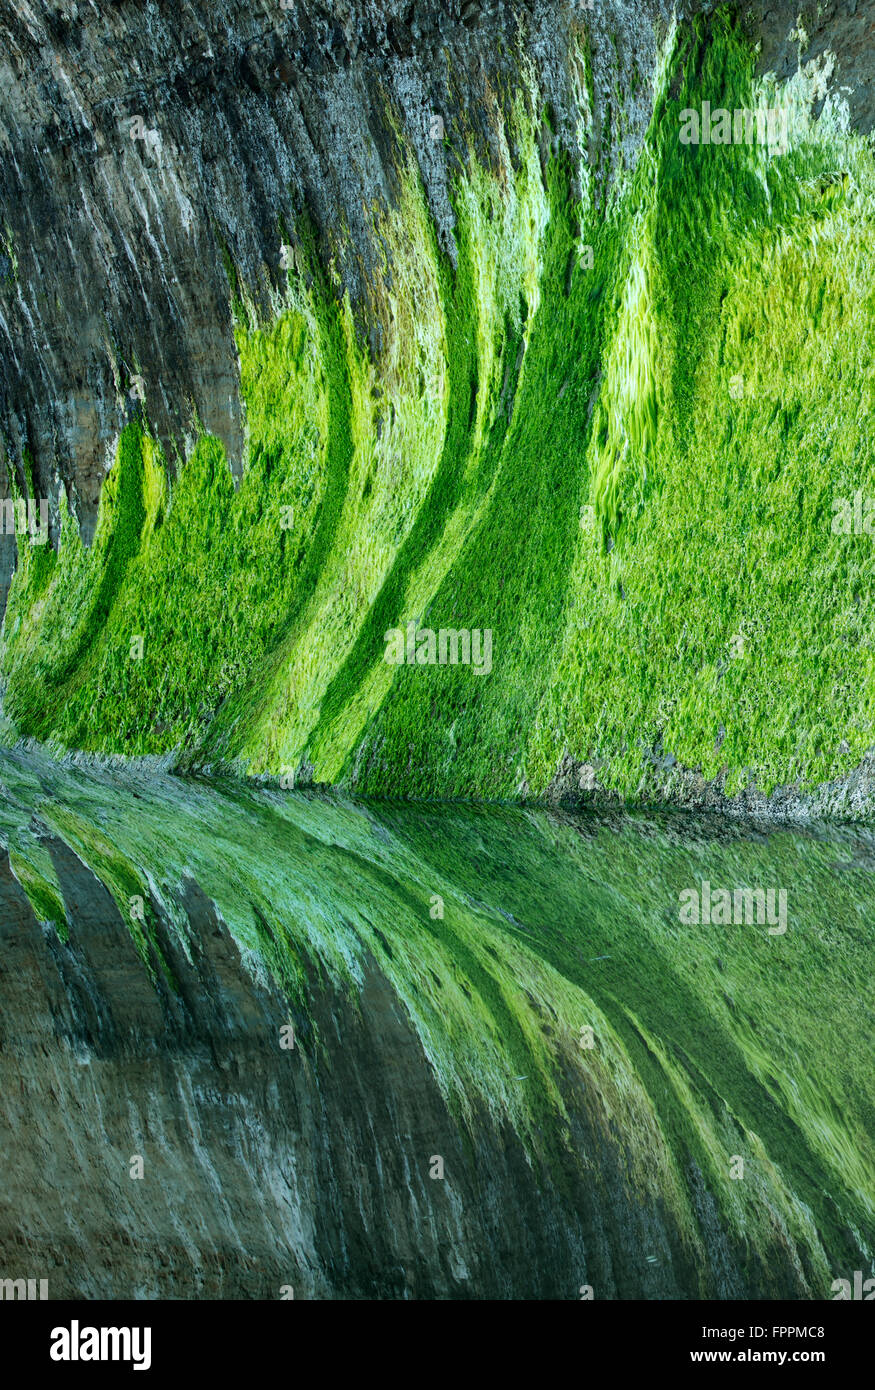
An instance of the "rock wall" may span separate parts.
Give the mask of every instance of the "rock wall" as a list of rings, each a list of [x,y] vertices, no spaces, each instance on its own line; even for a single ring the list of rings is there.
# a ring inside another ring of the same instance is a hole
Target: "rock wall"
[[[396,198],[399,140],[414,152],[444,245],[452,246],[453,217],[448,197],[454,120],[464,111],[486,151],[494,139],[496,91],[515,86],[523,53],[535,67],[539,89],[556,114],[557,131],[569,144],[578,118],[567,57],[570,28],[591,25],[594,44],[606,51],[595,64],[600,99],[635,67],[646,75],[655,60],[657,25],[667,21],[669,4],[600,5],[590,15],[571,4],[357,4],[326,8],[311,3],[179,4],[151,3],[2,5],[0,220],[0,430],[5,450],[24,482],[25,450],[33,461],[38,495],[56,496],[62,482],[88,541],[93,533],[99,493],[122,427],[135,411],[130,382],[142,377],[151,423],[172,456],[197,421],[224,442],[233,468],[241,467],[243,446],[238,367],[222,251],[227,248],[250,290],[265,307],[285,276],[280,264],[284,235],[305,208],[319,228],[323,256],[336,256],[340,282],[361,306],[379,248],[373,245],[373,210]],[[644,96],[634,103],[621,150],[631,159],[648,114]],[[433,115],[443,119],[450,146],[431,138]],[[130,138],[136,116],[149,138]],[[607,32],[620,34],[617,55],[609,48]]]
[[[563,764],[593,769],[607,793],[641,795],[653,755],[734,793],[831,782],[858,768],[875,740],[857,595],[871,592],[869,566],[850,545],[832,555],[829,507],[870,485],[866,377],[872,186],[872,5],[714,5],[533,2],[529,4],[312,6],[33,5],[0,10],[0,492],[48,497],[52,546],[70,515],[60,564],[17,565],[17,609],[0,638],[5,710],[21,734],[76,747],[180,754],[245,770],[417,795],[540,796],[561,786]],[[491,630],[496,671],[464,691],[436,671],[427,690],[404,669],[387,676],[383,634],[431,611],[439,626]],[[680,92],[685,100],[785,102],[796,124],[784,159],[753,148],[689,148],[676,140]],[[739,641],[759,660],[748,701],[723,678]],[[16,537],[0,535],[0,601],[5,601]],[[140,683],[130,681],[129,642],[149,628]],[[198,497],[172,485],[187,468],[205,483]],[[104,549],[93,545],[100,497],[107,498]],[[292,510],[294,536],[281,534],[280,511]],[[609,687],[607,731],[595,690]],[[682,534],[686,565],[669,578]],[[777,719],[759,718],[777,687]]]
[[[296,1298],[560,1298],[742,1298],[828,1299],[832,1280],[869,1265],[875,1243],[872,1104],[867,1089],[866,1020],[871,1014],[871,838],[864,832],[769,837],[708,819],[609,821],[484,808],[405,808],[180,781],[154,769],[63,765],[21,752],[0,757],[0,1136],[3,1156],[0,1275],[48,1278],[50,1297],[278,1298],[290,1285]],[[789,884],[786,932],[771,936],[763,925],[680,926],[677,893],[707,877],[716,886]]]

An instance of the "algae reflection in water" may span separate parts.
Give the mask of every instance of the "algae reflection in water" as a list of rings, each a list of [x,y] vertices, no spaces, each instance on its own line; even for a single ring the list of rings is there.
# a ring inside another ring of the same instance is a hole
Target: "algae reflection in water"
[[[482,1206],[526,1200],[526,1183],[553,1192],[552,1218],[579,1240],[580,1269],[560,1239],[540,1270],[504,1269],[516,1295],[575,1297],[578,1286],[592,1285],[597,1297],[829,1297],[833,1280],[872,1261],[875,1226],[875,1124],[870,1087],[875,839],[867,830],[759,833],[741,826],[678,815],[604,818],[508,808],[400,805],[180,779],[141,767],[100,771],[21,752],[2,754],[0,828],[13,875],[9,891],[50,936],[61,980],[88,970],[83,888],[69,888],[66,852],[109,894],[100,932],[119,943],[130,932],[140,957],[143,989],[169,1015],[189,999],[182,976],[203,951],[204,923],[192,919],[192,892],[236,943],[253,983],[269,981],[295,1030],[296,1050],[283,1053],[267,1020],[247,1045],[272,1068],[308,1068],[308,1093],[318,1093],[354,1042],[337,1020],[370,1014],[370,1049],[354,1063],[373,1080],[400,1066],[385,1010],[403,1020],[422,1080],[433,1077],[457,1148],[446,1155],[445,1187],[426,1178],[433,1148],[410,1133],[374,1134],[355,1158],[356,1185],[380,1187],[382,1166],[402,1158],[409,1196],[399,1210],[415,1268],[423,1201],[440,1202],[436,1188]],[[705,881],[714,888],[785,889],[786,931],[753,922],[693,925],[681,921],[680,904]],[[380,1276],[315,1248],[301,1280],[317,1291],[380,1293]],[[65,1006],[58,1024],[60,1050],[113,1049]],[[489,1175],[494,1145],[524,1154],[517,1197]],[[459,1276],[418,1268],[423,1293],[485,1295]],[[212,1136],[189,1159],[208,1188]],[[99,1230],[107,1217],[96,1191],[94,1224]],[[89,1158],[102,1172],[109,1161],[97,1145]],[[344,1132],[345,1116],[334,1113],[328,1129]],[[287,1177],[262,1173],[268,1192]],[[135,1035],[112,1045],[137,1047]]]

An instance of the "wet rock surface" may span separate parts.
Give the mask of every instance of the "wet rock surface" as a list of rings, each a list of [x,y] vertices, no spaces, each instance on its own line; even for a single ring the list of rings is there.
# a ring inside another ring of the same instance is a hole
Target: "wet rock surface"
[[[823,848],[800,842],[783,868],[766,837],[677,816],[670,822],[597,821],[524,812],[380,809],[298,795],[286,824],[275,800],[145,775],[58,770],[23,753],[4,757],[0,881],[0,1121],[3,1158],[0,1267],[8,1277],[48,1277],[50,1297],[278,1298],[291,1285],[295,1298],[579,1298],[587,1285],[595,1298],[826,1297],[830,1271],[857,1268],[872,1239],[865,1180],[872,1139],[862,1098],[847,1090],[842,1121],[857,1138],[821,1141],[817,1116],[833,1092],[816,1018],[803,998],[790,1018],[788,979],[764,968],[773,944],[745,929],[699,935],[695,980],[717,979],[731,1013],[683,986],[658,905],[648,926],[621,871],[627,844],[647,882],[699,876],[702,862],[718,883],[741,854],[753,855],[748,872],[762,878],[814,865]],[[820,979],[841,1056],[857,1047],[831,985],[836,950],[864,1010],[871,987],[860,974],[862,944],[848,913],[868,849],[859,835],[839,844],[836,871],[795,888],[793,925],[780,947],[799,980]],[[265,953],[241,946],[215,903],[252,871],[240,833],[259,806],[262,878],[300,887],[284,902],[280,886],[242,900],[267,933],[304,972],[295,1002],[275,981]],[[148,951],[141,956],[115,897],[84,857],[117,876],[136,842],[134,868],[150,880]],[[35,881],[20,857],[37,842],[48,852],[64,904],[66,934],[39,918],[22,883]],[[345,931],[362,964],[356,989],[340,985],[308,950],[330,920],[336,940]],[[427,873],[446,896],[447,925],[423,918],[410,856],[415,843],[434,847]],[[457,1107],[463,1075],[494,1040],[501,1064],[464,1116]],[[805,1107],[781,1092],[785,1058],[811,1046]],[[238,859],[199,851],[192,808],[200,804],[216,837],[237,837]],[[499,984],[503,957],[518,976],[536,956],[560,968],[536,994],[524,978]],[[524,1091],[541,1115],[528,1139],[506,1101]],[[155,856],[168,834],[197,868],[181,873]],[[419,972],[433,978],[439,1007],[426,1032]],[[596,1051],[581,1051],[575,1031],[579,1018],[596,1018]],[[440,1083],[443,1037],[458,1073],[454,1098]],[[571,1027],[560,1023],[562,989],[582,985]],[[727,1181],[729,1156],[743,1153],[750,1167],[745,1184]],[[439,879],[441,832],[455,877]],[[550,1056],[546,1066],[525,1029],[540,1030]],[[17,776],[25,768],[44,783],[27,794]],[[745,987],[748,955],[764,980]],[[77,849],[48,826],[63,818]],[[150,803],[165,806],[153,839]],[[771,1053],[768,1076],[759,1070],[759,1048]],[[295,1047],[280,1046],[291,1024]]]
[[[361,1013],[329,990],[316,990],[315,1024],[325,1050],[317,1065],[306,1057],[313,1035],[302,1029],[293,1050],[279,1048],[280,1030],[290,1015],[280,996],[250,978],[233,943],[192,884],[188,908],[201,936],[191,965],[165,936],[161,942],[179,982],[178,994],[150,981],[108,894],[60,844],[57,864],[77,926],[67,947],[40,929],[7,869],[2,871],[4,1025],[2,1053],[7,1215],[0,1228],[0,1256],[5,1269],[26,1261],[48,1274],[51,1297],[279,1297],[282,1285],[292,1285],[296,1297],[572,1297],[585,1275],[604,1289],[644,1292],[648,1272],[632,1248],[667,1243],[681,1263],[669,1279],[695,1277],[658,1209],[633,1213],[611,1188],[611,1172],[621,1188],[621,1152],[598,1146],[599,1181],[587,1185],[569,1170],[567,1191],[529,1165],[516,1135],[482,1129],[473,1151],[448,1115],[424,1057],[385,979],[374,969],[361,992]],[[596,1160],[584,1109],[575,1119],[576,1141]],[[636,1271],[614,1273],[613,1262],[626,1241]],[[446,1181],[429,1180],[432,1155],[444,1158]],[[134,1155],[145,1160],[142,1181],[128,1176]]]
[[[0,496],[8,496],[7,469],[52,501],[52,535],[57,538],[59,487],[64,489],[87,542],[92,537],[101,487],[122,428],[145,401],[145,414],[171,458],[182,454],[197,422],[224,442],[235,473],[243,466],[244,433],[230,305],[228,257],[256,304],[267,311],[282,277],[282,245],[305,215],[315,226],[323,259],[335,265],[338,291],[349,290],[365,333],[380,331],[367,315],[368,277],[382,251],[374,236],[373,211],[397,197],[402,145],[418,167],[443,248],[453,256],[452,178],[462,147],[453,140],[462,122],[480,154],[488,154],[504,109],[520,86],[521,64],[530,65],[557,143],[597,170],[602,189],[618,169],[632,168],[651,113],[653,72],[671,22],[687,23],[700,5],[602,0],[591,8],[568,1],[423,6],[403,0],[324,7],[302,0],[286,10],[273,3],[192,5],[122,3],[106,8],[46,0],[22,10],[7,2],[0,15]],[[833,80],[852,87],[851,111],[861,129],[872,123],[871,84],[864,71],[873,7],[825,6],[808,22],[813,52],[829,47],[840,55]],[[798,4],[749,6],[751,26],[761,25],[763,66],[789,69],[795,49],[788,39]],[[592,100],[585,98],[571,39],[583,36],[590,55]],[[3,601],[15,543],[3,536]],[[434,117],[441,119],[446,139],[435,138]],[[611,107],[622,96],[622,122]]]

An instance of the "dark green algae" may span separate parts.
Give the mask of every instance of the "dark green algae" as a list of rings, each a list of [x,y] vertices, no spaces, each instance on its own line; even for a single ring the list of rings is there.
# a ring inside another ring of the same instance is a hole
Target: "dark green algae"
[[[90,767],[21,748],[0,753],[0,837],[36,915],[75,948],[77,924],[53,870],[51,842],[61,839],[109,890],[151,974],[166,973],[153,928],[158,917],[190,946],[185,887],[195,880],[257,976],[267,971],[286,995],[302,1046],[317,1062],[331,1045],[309,1026],[309,1000],[326,980],[357,998],[367,970],[379,969],[406,1015],[463,1134],[486,1122],[513,1127],[532,1156],[560,1174],[565,1163],[592,1164],[591,1155],[570,1151],[569,1113],[585,1106],[606,1134],[627,1144],[631,1190],[653,1192],[673,1210],[694,1259],[699,1219],[691,1173],[698,1173],[722,1224],[766,1266],[775,1238],[794,1249],[811,1298],[828,1297],[832,1279],[872,1258],[875,1229],[875,1114],[871,1094],[875,835],[864,829],[762,829],[681,813],[599,816],[510,807],[378,802],[219,780],[178,778],[148,764]],[[688,926],[679,921],[680,893],[704,881],[716,887],[785,888],[788,895],[788,931],[771,935],[766,925]],[[742,1157],[744,1179],[729,1176]],[[142,898],[142,919],[130,909]]]

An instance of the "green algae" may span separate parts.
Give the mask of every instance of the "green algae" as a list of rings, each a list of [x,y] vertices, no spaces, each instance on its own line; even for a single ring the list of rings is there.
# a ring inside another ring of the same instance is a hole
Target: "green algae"
[[[24,548],[11,590],[0,650],[5,713],[21,734],[88,750],[176,754],[186,764],[230,763],[248,771],[350,783],[364,793],[505,798],[544,791],[566,755],[596,767],[601,785],[631,799],[648,795],[652,751],[737,791],[746,785],[816,784],[849,771],[873,744],[872,540],[832,529],[835,501],[875,490],[870,433],[875,282],[875,170],[870,142],[848,133],[840,102],[829,96],[816,123],[810,111],[825,89],[824,62],[809,65],[782,87],[754,76],[755,56],[728,12],[671,31],[656,84],[654,116],[638,164],[597,207],[587,169],[592,87],[585,44],[572,56],[581,109],[578,164],[546,142],[530,73],[512,102],[495,97],[496,147],[488,168],[470,154],[456,176],[456,266],[441,252],[414,165],[399,146],[397,205],[369,212],[383,260],[370,278],[368,317],[383,347],[368,349],[304,225],[296,229],[287,285],[269,322],[259,318],[226,250],[248,436],[244,473],[236,490],[219,442],[203,437],[172,479],[144,422],[127,427],[103,490],[97,538],[86,550],[62,498],[59,554]],[[410,621],[433,628],[490,629],[495,663],[485,678],[459,667],[388,667],[383,634]],[[680,112],[705,100],[729,108],[786,110],[789,146],[680,144]]]
[[[0,235],[0,252],[8,262],[8,266],[0,278],[0,284],[12,284],[17,280],[18,272],[18,263],[11,232],[7,224],[5,224]]]
[[[53,927],[63,942],[68,940],[69,930],[61,887],[49,854],[28,831],[22,829],[20,834],[28,839],[28,851],[26,857],[17,851],[13,845],[9,845],[9,864],[12,873],[24,891],[38,920],[45,925]]]
[[[662,1201],[674,1212],[692,1260],[701,1262],[699,1219],[689,1174],[698,1173],[724,1228],[745,1241],[752,1261],[767,1270],[775,1240],[796,1250],[811,1297],[826,1297],[835,1271],[856,1251],[870,1259],[875,1251],[875,1126],[865,1041],[875,1019],[871,937],[866,924],[873,910],[872,841],[866,832],[762,833],[684,817],[602,820],[509,809],[376,803],[169,777],[144,768],[84,769],[21,751],[0,755],[3,800],[0,841],[15,857],[19,882],[36,866],[33,821],[53,830],[109,889],[141,952],[144,944],[124,907],[136,882],[187,947],[195,929],[186,916],[186,885],[194,880],[258,977],[266,968],[288,1000],[291,1018],[306,1021],[320,981],[332,981],[355,1002],[371,969],[381,972],[408,1018],[458,1123],[473,1136],[484,1115],[520,1134],[533,1161],[558,1172],[571,1161],[599,1181],[598,1141],[624,1144],[627,1192],[633,1201]],[[715,885],[785,886],[789,894],[788,932],[779,937],[756,925],[688,927],[679,918],[680,893],[705,878]],[[596,1149],[579,1153],[571,1141],[571,1120],[586,1112]],[[325,1044],[306,1026],[296,1042],[319,1067]],[[737,1158],[745,1159],[744,1180],[730,1176]]]

